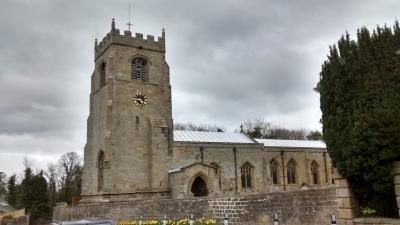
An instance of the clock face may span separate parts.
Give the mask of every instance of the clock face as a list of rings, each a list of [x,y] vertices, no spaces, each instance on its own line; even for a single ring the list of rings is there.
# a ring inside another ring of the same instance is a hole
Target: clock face
[[[134,102],[137,106],[142,107],[147,104],[147,96],[144,94],[140,92],[137,92],[134,96]]]

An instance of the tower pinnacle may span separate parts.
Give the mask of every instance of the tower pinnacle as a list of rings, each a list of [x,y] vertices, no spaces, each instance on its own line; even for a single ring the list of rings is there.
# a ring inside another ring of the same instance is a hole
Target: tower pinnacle
[[[115,31],[115,20],[116,19],[112,18],[111,31]]]

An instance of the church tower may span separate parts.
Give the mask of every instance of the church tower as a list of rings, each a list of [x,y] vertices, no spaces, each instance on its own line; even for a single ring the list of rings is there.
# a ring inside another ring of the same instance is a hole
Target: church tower
[[[173,128],[171,102],[171,90],[168,65],[165,59],[165,32],[156,40],[149,34],[145,39],[141,33],[136,33],[133,37],[130,31],[124,31],[123,36],[115,26],[114,18],[109,32],[100,43],[95,42],[94,58],[95,68],[91,78],[90,113],[87,122],[87,141],[84,151],[84,164],[82,188],[82,202],[89,202],[143,198],[169,195],[168,180],[168,172],[172,156]]]

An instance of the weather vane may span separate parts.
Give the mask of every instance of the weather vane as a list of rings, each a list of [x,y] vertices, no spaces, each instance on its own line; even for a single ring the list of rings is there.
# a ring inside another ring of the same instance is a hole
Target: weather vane
[[[128,23],[126,24],[128,27],[128,31],[131,31],[131,25],[132,27],[131,18],[131,3],[129,3],[129,16]]]

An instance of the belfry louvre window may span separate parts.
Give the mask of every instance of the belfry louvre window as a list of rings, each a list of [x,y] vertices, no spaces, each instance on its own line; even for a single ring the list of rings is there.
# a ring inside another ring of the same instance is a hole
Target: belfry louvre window
[[[278,184],[278,174],[277,163],[273,158],[270,163],[270,176],[273,184]]]
[[[134,58],[131,63],[131,79],[133,80],[148,81],[147,61],[144,59],[140,57],[136,58]]]
[[[295,167],[296,165],[293,159],[291,159],[287,165],[287,178],[288,184],[295,184],[296,182],[296,169]]]
[[[241,178],[242,188],[251,188],[252,186],[252,168],[250,164],[249,163],[245,163],[241,168]]]

